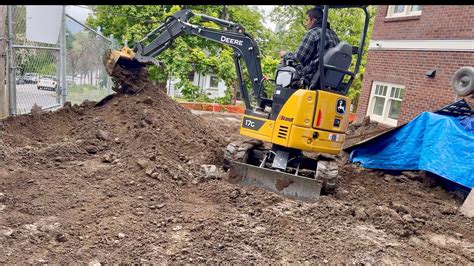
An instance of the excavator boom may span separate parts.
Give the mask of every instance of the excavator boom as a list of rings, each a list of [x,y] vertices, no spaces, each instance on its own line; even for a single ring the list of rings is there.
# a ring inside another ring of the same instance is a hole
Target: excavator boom
[[[249,76],[254,98],[258,107],[263,108],[272,104],[271,100],[267,98],[263,84],[263,77],[260,59],[260,52],[257,44],[251,36],[245,32],[244,28],[240,25],[235,23],[201,14],[196,14],[188,9],[184,9],[166,18],[164,23],[144,37],[141,41],[137,42],[133,49],[125,47],[120,51],[113,50],[109,52],[104,60],[108,74],[112,77],[117,65],[127,68],[139,66],[143,67],[148,64],[162,65],[154,58],[170,47],[175,39],[183,34],[198,36],[224,45],[231,46],[234,51],[234,62],[236,67],[238,83],[241,93],[247,109],[252,109],[252,102],[247,90],[242,71],[241,61],[245,62]],[[227,30],[212,29],[192,24],[188,22],[191,17],[196,15],[200,16],[202,21],[211,21],[225,28]],[[149,42],[146,46],[143,44]]]

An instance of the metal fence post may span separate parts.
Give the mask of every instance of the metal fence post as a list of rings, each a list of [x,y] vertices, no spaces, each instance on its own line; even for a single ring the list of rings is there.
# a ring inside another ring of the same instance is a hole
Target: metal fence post
[[[6,82],[8,77],[7,78],[8,72],[6,67],[7,47],[7,16],[6,18],[7,12],[7,5],[0,5],[0,54],[1,54],[0,59],[0,84],[2,84],[2,87],[0,87],[0,119],[6,118],[9,114],[8,93],[8,86]]]
[[[60,70],[61,78],[60,76],[61,81],[61,85],[62,89],[61,93],[62,97],[62,104],[66,103],[68,90],[67,91],[66,69],[66,52],[67,46],[66,48],[67,43],[66,42],[66,26],[65,24],[66,20],[65,9],[65,5],[63,5],[63,10],[61,20],[60,41],[60,64],[61,68]]]
[[[111,78],[107,75],[106,84],[107,90],[107,94],[110,94],[111,92],[111,86],[112,86],[111,82]],[[109,49],[113,50],[114,48],[115,50],[115,41],[112,34],[110,34],[109,37],[110,42]]]
[[[7,6],[8,28],[8,42],[7,63],[8,79],[9,101],[9,115],[17,115],[17,105],[15,73],[15,68],[13,60],[13,33],[12,24],[13,8],[12,4]]]

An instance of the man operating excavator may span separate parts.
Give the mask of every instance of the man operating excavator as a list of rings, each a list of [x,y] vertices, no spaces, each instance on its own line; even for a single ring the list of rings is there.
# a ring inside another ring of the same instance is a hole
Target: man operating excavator
[[[318,68],[318,64],[319,54],[321,35],[323,15],[323,10],[319,7],[310,8],[306,13],[307,17],[306,18],[305,25],[308,31],[307,31],[296,52],[280,51],[279,55],[282,59],[283,63],[290,61],[297,63],[296,67],[302,77],[305,77],[305,83],[309,82],[309,75],[316,72]],[[326,41],[325,50],[336,46],[340,42],[336,33],[330,28],[330,25],[328,21],[326,33]]]

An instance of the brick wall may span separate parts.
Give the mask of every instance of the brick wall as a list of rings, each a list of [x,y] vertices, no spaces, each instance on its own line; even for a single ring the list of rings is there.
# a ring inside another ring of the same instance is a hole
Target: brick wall
[[[422,15],[409,18],[386,18],[388,7],[387,5],[378,6],[372,36],[372,40],[405,40],[409,39],[413,40],[424,39],[474,39],[474,5],[426,5],[422,6]]]
[[[462,66],[474,66],[474,53],[470,52],[452,52],[430,51],[379,51],[369,50],[368,59],[357,110],[357,120],[363,118],[366,114],[368,104],[373,80],[378,81],[405,85],[405,92],[403,101],[401,107],[398,125],[405,123],[417,116],[420,112],[437,110],[439,108],[454,101],[456,96],[452,90],[451,82],[453,74]],[[429,69],[437,69],[436,78],[430,78],[425,75]]]

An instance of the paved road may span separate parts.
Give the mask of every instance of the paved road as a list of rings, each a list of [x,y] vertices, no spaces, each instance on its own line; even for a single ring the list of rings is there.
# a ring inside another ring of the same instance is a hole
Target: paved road
[[[35,103],[43,108],[47,108],[53,106],[57,104],[56,95],[55,91],[38,90],[36,84],[16,84],[17,94],[17,107],[18,113],[28,113],[32,107]]]

